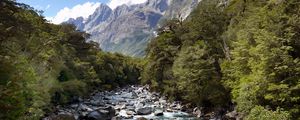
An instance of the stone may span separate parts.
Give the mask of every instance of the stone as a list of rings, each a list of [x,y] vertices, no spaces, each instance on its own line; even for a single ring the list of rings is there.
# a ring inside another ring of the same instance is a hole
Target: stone
[[[177,104],[173,103],[169,106],[172,107],[176,107]]]
[[[181,110],[182,108],[183,107],[179,104],[175,104],[177,105],[173,108],[176,110]]]
[[[134,106],[134,103],[131,101],[129,101],[124,105],[129,106]]]
[[[119,102],[116,100],[109,100],[107,103],[108,104],[115,105]]]
[[[181,110],[185,112],[189,112],[192,113],[193,112],[192,109],[189,109],[191,105],[190,104],[186,104],[182,106]]]
[[[136,113],[132,111],[126,111],[126,114],[129,115],[134,115]]]
[[[111,119],[112,120],[121,120],[123,119],[119,116],[116,116]]]
[[[139,102],[135,104],[135,107],[137,108],[141,108],[145,105],[143,103]]]
[[[138,97],[137,93],[133,91],[132,94],[132,98],[138,98]]]
[[[84,104],[80,104],[78,108],[78,110],[87,111],[92,112],[90,111],[94,111],[86,105]]]
[[[105,118],[107,116],[105,116],[99,112],[98,111],[94,111],[92,112],[87,115],[87,119],[98,120],[105,120],[101,118]]]
[[[103,106],[104,102],[103,102],[99,100],[91,100],[90,103],[91,105],[98,106]]]
[[[225,115],[227,117],[225,118],[233,119],[238,118],[238,113],[235,109],[234,111],[230,112]]]
[[[115,115],[115,110],[113,108],[109,107],[103,110],[104,109],[101,109],[97,110],[92,112],[87,115],[87,119],[98,120],[103,120],[112,119]]]
[[[126,108],[126,105],[124,104],[122,105],[117,105],[113,108],[116,110],[121,110]]]
[[[147,119],[143,117],[140,117],[135,120],[147,120]]]
[[[143,93],[143,95],[142,93],[140,97],[143,98],[147,98],[147,94]]]
[[[103,100],[110,100],[110,98],[106,97],[104,97]]]
[[[78,104],[74,104],[70,105],[70,107],[74,109],[78,107]]]
[[[163,110],[156,110],[154,113],[155,116],[163,116]]]
[[[165,110],[168,112],[173,112],[173,110],[169,108]]]
[[[131,111],[135,111],[135,107],[133,106],[127,106],[126,109]]]
[[[160,104],[161,104],[165,105],[167,102],[167,101],[163,99],[159,99]]]
[[[112,107],[107,107],[105,108],[99,108],[98,110],[91,112],[87,115],[87,119],[98,120],[105,120],[110,119],[114,117],[116,112],[115,111]]]
[[[193,109],[193,114],[195,115],[199,118],[203,116],[203,113],[201,111],[201,107],[200,109],[197,107]]]
[[[133,118],[133,114],[127,114],[127,111],[126,110],[122,110],[120,111],[118,116],[120,116],[122,118],[129,119]]]
[[[138,115],[147,115],[152,113],[152,108],[150,107],[144,107],[142,108],[138,108],[136,111]]]
[[[81,112],[80,116],[81,114],[81,116],[85,116],[89,113],[87,112]]]
[[[159,99],[158,97],[154,96],[153,97],[152,95],[151,100],[156,101],[160,100]]]
[[[83,100],[80,96],[78,99],[79,102],[82,102]]]
[[[132,93],[124,93],[126,94],[122,94],[122,98],[127,98],[129,99],[133,98]]]
[[[114,108],[110,107],[106,107],[108,108],[105,108],[105,110],[109,111],[109,115],[113,117],[114,115],[115,117],[116,112]]]

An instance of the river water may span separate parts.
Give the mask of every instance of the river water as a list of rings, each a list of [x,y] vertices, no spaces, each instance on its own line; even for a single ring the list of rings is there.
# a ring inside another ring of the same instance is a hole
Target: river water
[[[177,120],[194,120],[197,118],[190,114],[182,111],[185,111],[180,102],[168,102],[164,96],[162,96],[158,93],[150,92],[148,86],[131,86],[123,88],[117,89],[113,91],[97,92],[93,93],[88,99],[80,99],[78,103],[74,103],[63,107],[57,105],[57,111],[44,118],[44,120],[53,120],[57,119],[72,120],[125,120],[147,120],[170,120],[168,119]]]

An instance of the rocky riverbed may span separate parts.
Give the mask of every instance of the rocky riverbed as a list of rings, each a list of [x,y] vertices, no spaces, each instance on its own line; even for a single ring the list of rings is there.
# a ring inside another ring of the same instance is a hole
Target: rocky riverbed
[[[150,92],[148,86],[131,86],[129,87],[121,88],[113,91],[97,92],[93,93],[90,98],[86,99],[79,99],[79,103],[74,103],[63,107],[59,106],[56,107],[57,111],[51,114],[42,120],[112,120],[110,119],[119,120],[133,119],[140,120],[144,120],[148,119],[159,120],[163,119],[193,120],[197,117],[182,111],[186,111],[180,102],[173,102],[171,103],[166,100],[166,97],[162,96],[158,93]]]

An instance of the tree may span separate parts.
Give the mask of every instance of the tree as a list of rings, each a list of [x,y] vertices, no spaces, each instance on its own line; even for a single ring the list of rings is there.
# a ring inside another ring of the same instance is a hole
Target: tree
[[[180,52],[178,57],[174,63],[173,67],[174,75],[178,78],[177,83],[177,87],[183,94],[184,99],[193,103],[199,106],[213,107],[209,105],[221,106],[227,104],[228,99],[226,91],[222,85],[220,81],[220,77],[218,74],[214,64],[216,59],[212,56],[210,54],[209,48],[205,45],[203,41],[198,41],[195,45],[185,48]]]

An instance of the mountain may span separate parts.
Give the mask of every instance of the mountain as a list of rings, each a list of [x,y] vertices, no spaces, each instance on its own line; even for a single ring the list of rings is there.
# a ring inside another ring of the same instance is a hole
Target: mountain
[[[90,15],[85,21],[81,18],[73,19],[68,20],[67,23],[71,23],[77,26],[77,29],[85,31],[91,35],[90,40],[97,42],[101,45],[100,46],[104,51],[117,52],[127,55],[140,57],[146,53],[144,51],[149,41],[154,35],[155,31],[163,20],[181,17],[183,19],[187,17],[192,10],[192,9],[196,7],[200,0],[149,0],[142,4],[132,5],[128,6],[124,5],[119,6],[113,10],[105,4],[101,4],[95,11],[92,15]]]
[[[75,19],[74,18],[70,18],[67,22],[66,20],[66,23],[71,23],[75,25],[77,30],[83,30],[83,29],[85,26],[86,25],[82,22],[84,22],[84,18],[83,17],[79,17]]]

